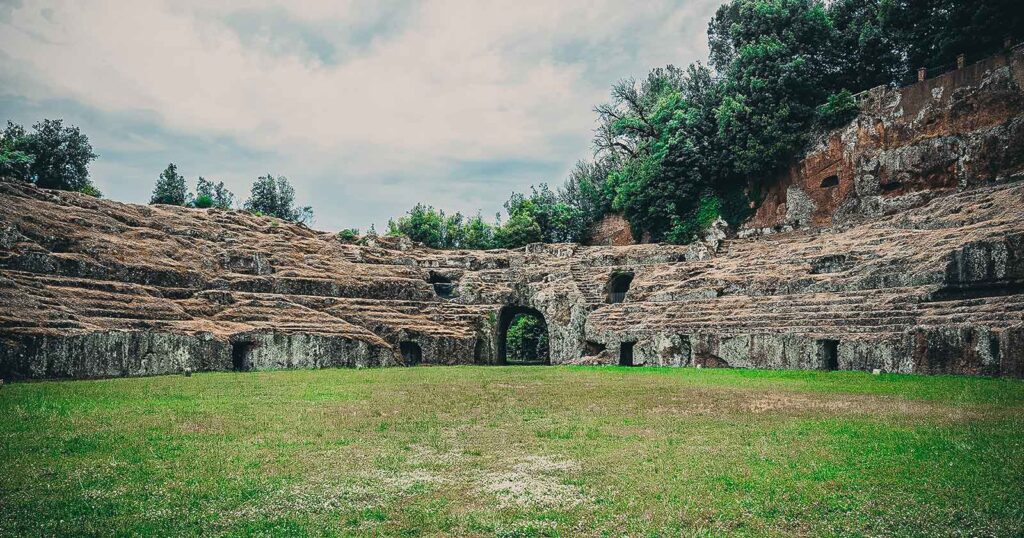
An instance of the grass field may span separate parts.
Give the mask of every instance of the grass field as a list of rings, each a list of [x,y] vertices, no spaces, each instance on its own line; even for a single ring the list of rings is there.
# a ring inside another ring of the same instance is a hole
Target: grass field
[[[435,368],[227,373],[95,381],[8,384],[0,388],[0,535],[164,535],[171,534],[290,535],[630,536],[723,535],[1024,535],[1024,383],[1014,380],[774,371],[544,367],[449,367]]]

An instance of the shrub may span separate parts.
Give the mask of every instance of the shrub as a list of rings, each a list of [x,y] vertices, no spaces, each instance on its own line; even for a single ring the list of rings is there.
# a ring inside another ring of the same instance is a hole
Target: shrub
[[[850,91],[844,90],[829,96],[826,103],[817,107],[816,113],[818,125],[822,128],[828,130],[834,129],[845,125],[851,121],[857,116],[859,109],[857,104]]]
[[[336,238],[340,241],[344,243],[353,243],[358,240],[359,234],[359,230],[354,228],[341,229],[336,235]]]
[[[213,197],[209,195],[203,194],[196,197],[193,202],[193,207],[203,209],[210,208],[214,206],[214,202]]]
[[[722,204],[720,199],[713,195],[705,195],[700,200],[698,207],[690,217],[683,220],[677,220],[669,233],[668,240],[676,244],[688,244],[698,238],[700,234],[711,226],[721,215]]]
[[[79,188],[77,192],[91,196],[97,198],[102,198],[103,196],[101,191],[91,184]]]

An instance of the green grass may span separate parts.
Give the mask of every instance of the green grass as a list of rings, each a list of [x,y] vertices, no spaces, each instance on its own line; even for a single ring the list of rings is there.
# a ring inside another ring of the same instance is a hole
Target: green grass
[[[226,373],[94,381],[7,384],[0,389],[0,535],[476,535],[480,536],[873,535],[1024,535],[1024,383],[1016,380],[774,371],[541,367],[450,367],[434,368]]]

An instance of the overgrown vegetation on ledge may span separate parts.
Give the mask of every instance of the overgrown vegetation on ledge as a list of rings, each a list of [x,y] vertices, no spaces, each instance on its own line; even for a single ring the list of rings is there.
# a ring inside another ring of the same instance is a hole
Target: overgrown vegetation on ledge
[[[734,226],[747,217],[760,188],[773,179],[800,152],[814,131],[831,129],[849,122],[858,112],[853,94],[882,84],[897,85],[909,82],[917,68],[950,65],[961,52],[974,59],[998,51],[1009,37],[1013,43],[1024,37],[1024,13],[1016,0],[731,0],[720,7],[708,28],[709,62],[653,69],[643,80],[624,79],[612,86],[610,102],[595,107],[597,118],[593,159],[578,163],[562,186],[553,191],[543,183],[528,195],[514,193],[505,205],[509,219],[492,223],[419,205],[389,226],[389,233],[406,235],[435,248],[517,247],[530,242],[585,241],[591,225],[610,211],[626,215],[636,240],[688,243],[720,216]]]

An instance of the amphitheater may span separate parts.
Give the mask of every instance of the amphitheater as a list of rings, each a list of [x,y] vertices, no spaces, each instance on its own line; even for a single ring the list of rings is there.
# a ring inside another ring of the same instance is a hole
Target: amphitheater
[[[514,314],[528,313],[543,317],[550,338],[550,364],[878,370],[889,372],[1024,376],[1024,181],[1024,54],[1019,49],[902,89],[877,88],[860,96],[861,115],[849,125],[821,136],[798,163],[775,180],[751,219],[737,231],[715,226],[702,240],[687,246],[652,244],[595,246],[534,244],[518,250],[436,251],[397,238],[366,237],[350,244],[327,232],[241,212],[127,204],[0,181],[0,377],[7,379],[118,377],[212,370],[506,363],[505,332]]]

